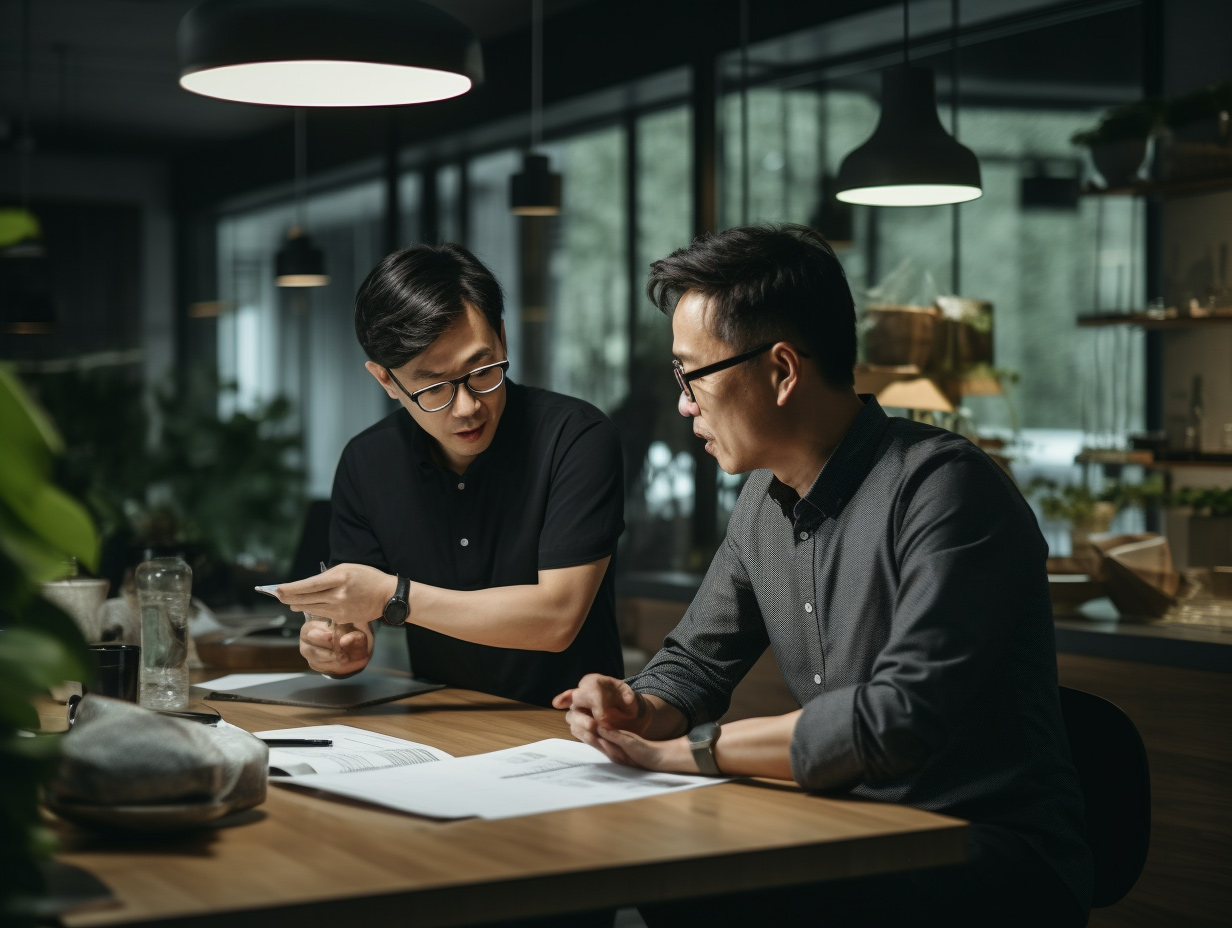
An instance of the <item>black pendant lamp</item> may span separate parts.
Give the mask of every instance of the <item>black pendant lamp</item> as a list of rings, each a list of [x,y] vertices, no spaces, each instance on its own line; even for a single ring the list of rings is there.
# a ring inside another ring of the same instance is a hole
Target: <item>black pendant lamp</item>
[[[879,121],[870,139],[845,157],[837,177],[837,199],[847,203],[876,206],[927,206],[967,202],[982,194],[979,162],[975,154],[946,132],[937,115],[934,71],[908,64],[908,2],[904,2],[904,65],[882,72],[882,103]]]
[[[399,105],[443,100],[465,93],[482,80],[481,47],[467,26],[435,6],[414,0],[204,0],[182,17],[177,34],[182,87],[195,93],[232,101],[273,105],[346,107]]]
[[[560,213],[562,199],[562,183],[560,174],[551,171],[548,157],[534,151],[541,144],[542,100],[542,0],[532,0],[532,58],[531,147],[523,156],[522,170],[510,178],[510,206],[513,213],[525,216],[554,216]]]
[[[326,272],[323,250],[313,245],[304,230],[304,204],[306,181],[306,117],[302,108],[295,111],[295,207],[296,221],[289,231],[286,241],[275,257],[275,284],[281,287],[318,287],[328,285],[331,280]]]

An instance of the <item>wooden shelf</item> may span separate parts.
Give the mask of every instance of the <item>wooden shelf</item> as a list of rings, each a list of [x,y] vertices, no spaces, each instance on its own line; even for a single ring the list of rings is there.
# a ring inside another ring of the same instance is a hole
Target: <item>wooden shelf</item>
[[[1123,187],[1103,189],[1095,188],[1082,189],[1081,196],[1160,196],[1194,194],[1218,191],[1232,188],[1232,176],[1217,176],[1162,182],[1143,182]]]
[[[1232,468],[1232,460],[1225,456],[1221,459],[1196,459],[1174,460],[1156,460],[1144,465],[1152,469],[1163,470],[1176,470],[1206,468]]]
[[[1125,325],[1135,326],[1152,330],[1179,329],[1232,324],[1232,311],[1225,310],[1220,313],[1206,316],[1186,316],[1160,317],[1141,312],[1081,315],[1077,318],[1078,327],[1092,328]]]
[[[1149,450],[1127,449],[1088,449],[1082,450],[1074,459],[1075,463],[1086,463],[1134,465],[1151,466],[1154,461],[1153,453]]]

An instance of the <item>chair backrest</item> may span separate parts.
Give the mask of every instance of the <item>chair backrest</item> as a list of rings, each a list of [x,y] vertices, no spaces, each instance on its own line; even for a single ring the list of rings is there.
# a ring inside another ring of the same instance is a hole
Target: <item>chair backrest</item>
[[[1120,708],[1096,695],[1061,686],[1060,701],[1073,761],[1078,773],[1085,802],[1087,837],[1094,859],[1094,880],[1093,907],[1107,907],[1122,899],[1134,885],[1144,865],[1150,841],[1151,803],[1149,766],[1145,748],[1134,723]]]
[[[329,530],[331,515],[330,500],[311,500],[306,509],[303,526],[297,548],[292,560],[288,579],[294,581],[317,575],[321,562],[328,562],[330,556],[329,541]]]

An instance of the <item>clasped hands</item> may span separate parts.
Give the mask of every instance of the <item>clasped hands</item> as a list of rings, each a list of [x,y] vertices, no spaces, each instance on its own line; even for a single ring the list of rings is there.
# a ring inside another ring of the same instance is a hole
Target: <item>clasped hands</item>
[[[379,619],[396,588],[397,577],[365,565],[346,563],[335,566],[313,577],[279,586],[274,592],[278,599],[296,612],[304,612],[306,619],[300,633],[300,651],[312,670],[334,676],[350,675],[363,669],[370,659],[373,646],[373,632],[369,624]],[[330,622],[313,620],[327,618]]]
[[[650,698],[635,692],[625,681],[598,674],[587,674],[574,688],[557,695],[551,703],[556,709],[567,709],[566,718],[572,734],[579,740],[598,749],[615,762],[656,771],[695,774],[700,773],[684,735],[657,741],[649,737],[657,708]]]

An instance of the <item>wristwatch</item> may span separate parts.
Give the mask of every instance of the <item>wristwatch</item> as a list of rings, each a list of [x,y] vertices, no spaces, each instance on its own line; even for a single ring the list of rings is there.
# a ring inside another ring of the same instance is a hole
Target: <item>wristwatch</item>
[[[385,624],[396,627],[405,624],[410,612],[409,598],[409,578],[398,576],[395,592],[385,606],[380,618]]]
[[[722,774],[717,764],[714,752],[714,746],[718,741],[721,731],[720,724],[713,722],[706,722],[694,726],[689,732],[687,736],[692,755],[701,773],[710,776],[721,776]]]

